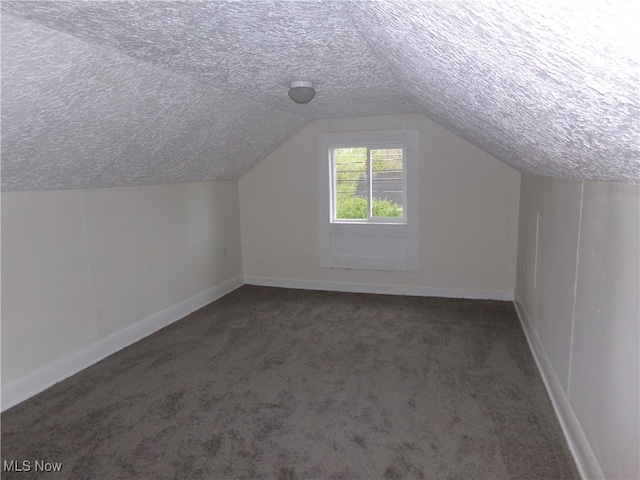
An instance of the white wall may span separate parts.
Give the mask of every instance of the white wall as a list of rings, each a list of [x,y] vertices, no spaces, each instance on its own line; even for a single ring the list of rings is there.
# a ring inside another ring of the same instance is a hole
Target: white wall
[[[579,465],[586,478],[628,479],[640,477],[639,455],[640,405],[639,391],[640,259],[639,237],[640,223],[640,186],[620,183],[570,181],[523,175],[520,206],[519,246],[516,303],[531,343]]]
[[[520,174],[422,115],[389,116],[315,121],[308,125],[240,179],[240,196],[243,256],[245,279],[248,283],[256,283],[314,288],[358,289],[363,286],[370,291],[511,299],[515,283],[518,211]],[[420,272],[368,271],[320,268],[319,263],[317,137],[318,133],[331,133],[389,129],[419,129],[421,133],[420,196],[421,268]]]
[[[83,362],[93,361],[211,301],[214,297],[242,283],[238,190],[237,182],[212,182],[206,183],[41,192],[2,192],[2,366],[3,408],[51,384],[84,367]]]

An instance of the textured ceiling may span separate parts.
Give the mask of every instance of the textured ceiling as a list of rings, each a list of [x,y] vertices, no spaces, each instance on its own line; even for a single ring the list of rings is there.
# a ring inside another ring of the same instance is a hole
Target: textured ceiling
[[[238,178],[309,121],[320,118],[407,113],[424,114],[520,171],[550,176],[640,182],[639,31],[637,2],[575,2],[571,7],[547,0],[503,2],[377,0],[243,1],[13,1],[2,1],[2,188],[6,190],[81,188]],[[296,105],[287,98],[288,82],[298,79],[314,80],[319,94],[309,105]]]

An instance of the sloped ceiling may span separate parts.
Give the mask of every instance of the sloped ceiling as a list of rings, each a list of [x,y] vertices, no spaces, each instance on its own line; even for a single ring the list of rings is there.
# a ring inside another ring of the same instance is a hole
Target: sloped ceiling
[[[308,122],[315,119],[420,112],[522,172],[577,179],[640,181],[639,31],[637,2],[571,2],[570,6],[547,0],[504,1],[314,0],[305,1],[229,0],[203,1],[2,1],[2,189],[7,190],[39,190],[185,182],[238,178]],[[318,96],[308,105],[296,105],[287,98],[288,82],[300,79],[315,81]]]

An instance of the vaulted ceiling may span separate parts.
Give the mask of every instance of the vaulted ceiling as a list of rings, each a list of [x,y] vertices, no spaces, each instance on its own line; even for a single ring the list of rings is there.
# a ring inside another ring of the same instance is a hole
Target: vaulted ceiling
[[[368,0],[62,1],[2,1],[2,189],[7,190],[38,190],[187,182],[238,178],[313,119],[408,113],[421,113],[522,172],[577,179],[640,181],[639,14],[638,1],[479,0]],[[310,104],[296,105],[286,96],[290,80],[314,80],[318,94]]]

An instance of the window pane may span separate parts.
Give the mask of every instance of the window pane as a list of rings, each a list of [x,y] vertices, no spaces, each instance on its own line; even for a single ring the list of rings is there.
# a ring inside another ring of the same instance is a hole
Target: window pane
[[[403,217],[405,197],[403,189],[404,165],[402,148],[396,148],[392,149],[371,149],[372,169],[372,217],[398,218]]]
[[[339,219],[352,220],[367,219],[367,210],[368,206],[367,149],[363,148],[335,148],[333,152],[335,207],[334,218]]]

